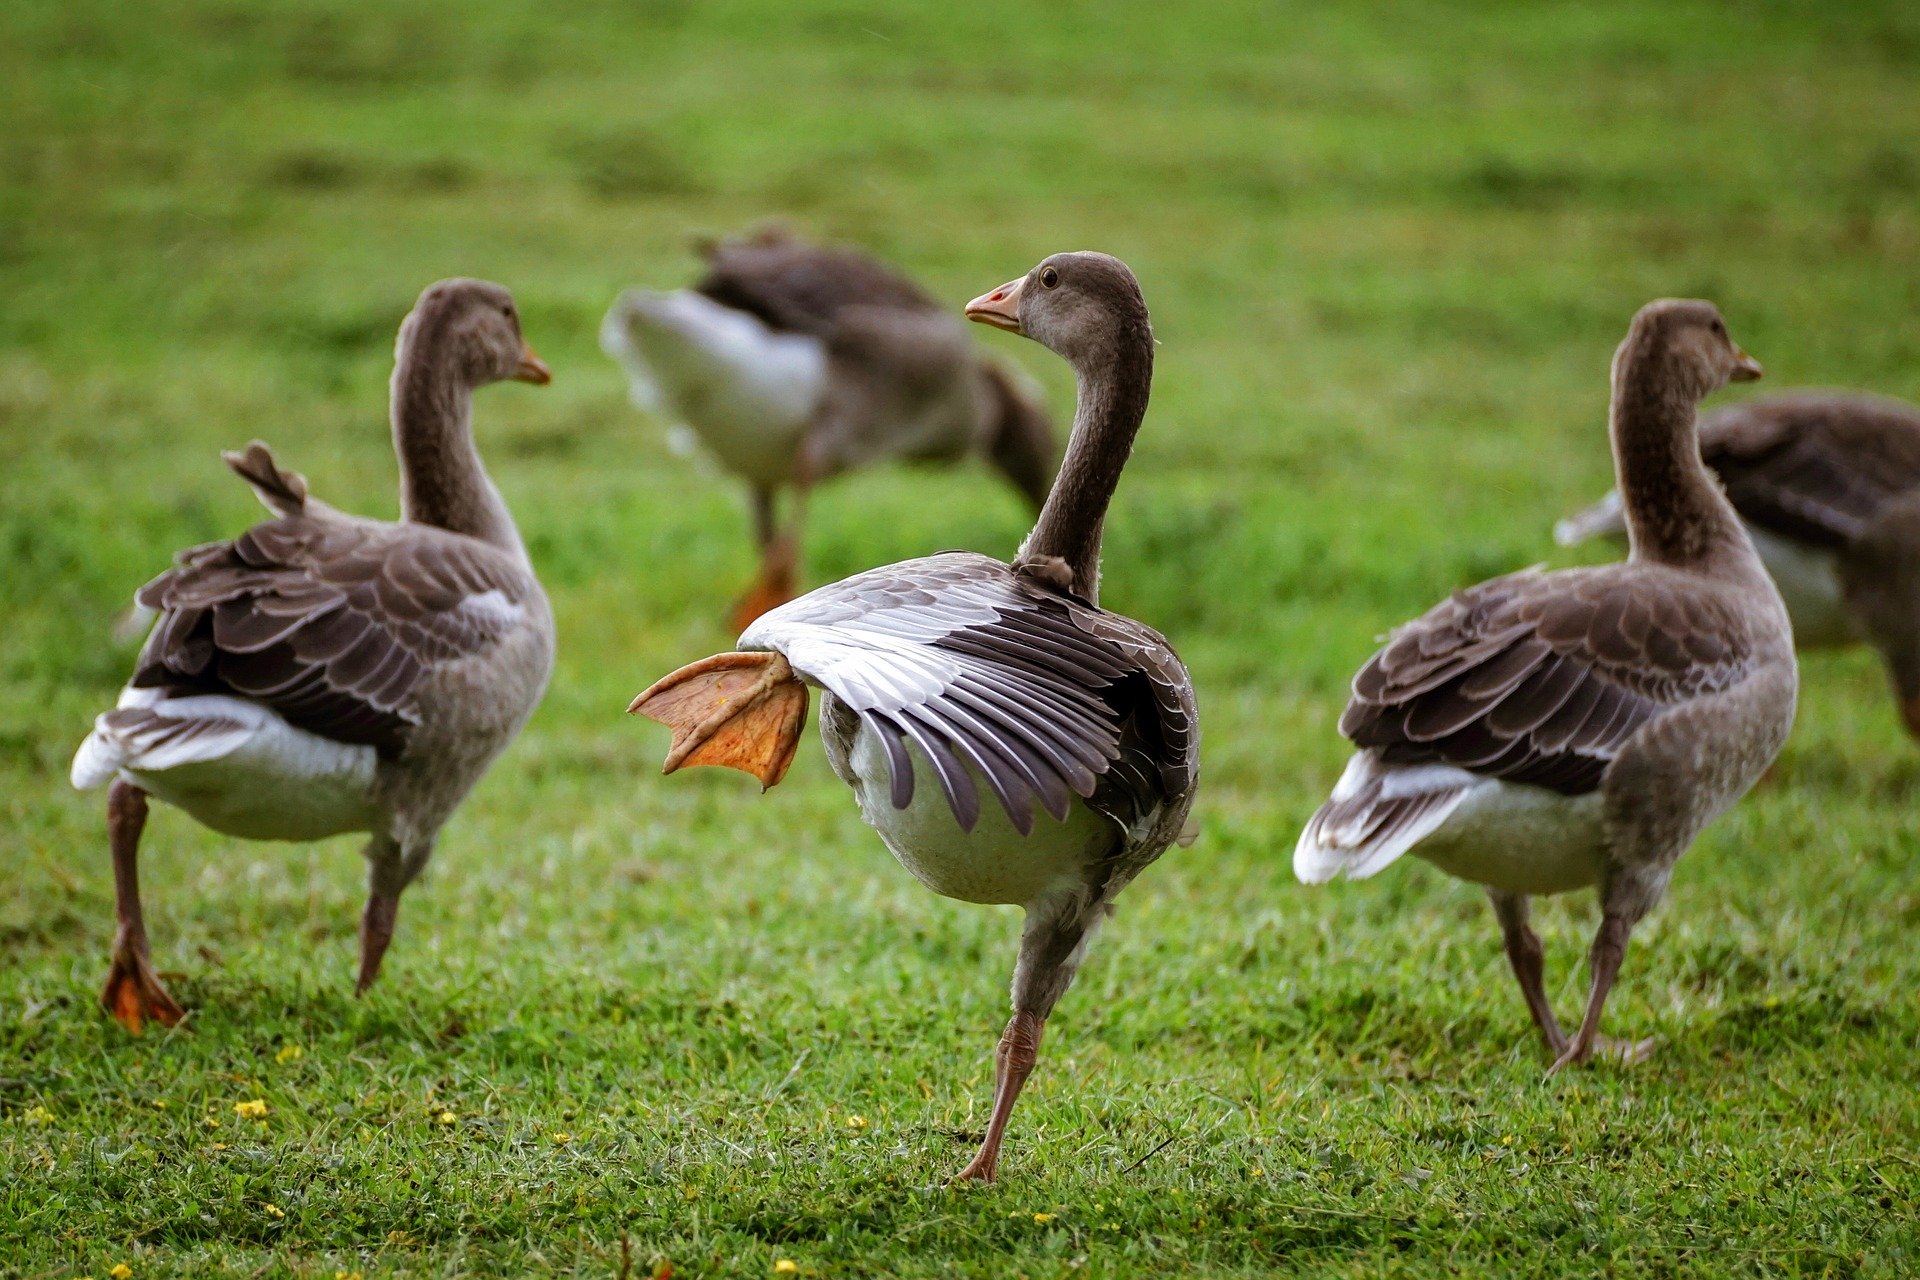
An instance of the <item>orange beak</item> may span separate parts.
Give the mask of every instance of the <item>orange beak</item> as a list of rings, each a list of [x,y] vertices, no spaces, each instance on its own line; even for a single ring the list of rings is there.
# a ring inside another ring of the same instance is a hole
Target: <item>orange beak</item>
[[[1742,382],[1758,380],[1763,376],[1763,367],[1742,349],[1736,346],[1735,351],[1736,359],[1729,381]]]
[[[534,351],[530,345],[524,345],[517,371],[512,376],[513,380],[544,386],[552,381],[552,375],[550,368]]]
[[[1018,334],[1023,332],[1019,317],[1019,304],[1025,280],[1023,276],[969,302],[965,309],[965,315],[970,320]]]

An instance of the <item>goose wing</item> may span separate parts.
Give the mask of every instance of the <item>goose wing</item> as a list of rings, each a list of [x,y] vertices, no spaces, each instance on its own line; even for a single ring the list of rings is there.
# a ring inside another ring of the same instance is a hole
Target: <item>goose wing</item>
[[[951,553],[872,570],[825,587],[765,615],[740,638],[742,648],[777,650],[802,677],[825,688],[872,729],[888,748],[892,802],[904,808],[917,785],[907,741],[920,747],[961,827],[971,830],[981,810],[974,777],[983,779],[1018,831],[1031,831],[1034,803],[1061,820],[1076,795],[1120,824],[1136,846],[1180,830],[1197,779],[1197,715],[1188,673],[1164,639],[1141,623],[1086,605],[983,555]]]
[[[1892,497],[1920,486],[1920,409],[1886,398],[1840,393],[1806,393],[1755,400],[1718,411],[1701,423],[1701,455],[1718,474],[1741,517],[1763,529],[1818,546],[1840,548],[1859,537]]]
[[[850,307],[931,312],[943,310],[932,297],[906,277],[874,259],[851,250],[810,245],[778,234],[723,241],[708,253],[708,269],[694,290],[724,305],[752,314],[773,329],[830,338],[840,313]]]
[[[1377,748],[1387,764],[1446,764],[1483,776],[1530,783],[1571,795],[1593,791],[1622,747],[1643,724],[1691,698],[1732,687],[1752,671],[1757,643],[1748,618],[1680,575],[1644,566],[1608,566],[1547,574],[1531,569],[1462,590],[1397,632],[1357,675],[1340,731],[1360,748]]]
[[[374,745],[383,755],[397,755],[418,715],[412,694],[433,667],[482,653],[523,621],[540,589],[524,563],[482,542],[429,527],[386,524],[306,511],[259,524],[237,538],[191,548],[137,594],[140,603],[161,613],[140,655],[131,686],[181,693],[227,692],[264,704],[298,727],[339,742]]]

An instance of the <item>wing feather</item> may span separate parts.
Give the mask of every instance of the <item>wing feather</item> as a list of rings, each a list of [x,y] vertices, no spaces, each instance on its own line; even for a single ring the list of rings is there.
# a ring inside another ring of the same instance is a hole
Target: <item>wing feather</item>
[[[1750,619],[1726,601],[1671,571],[1641,564],[1545,573],[1530,569],[1458,593],[1400,631],[1358,674],[1340,728],[1359,748],[1379,748],[1383,760],[1396,764],[1436,763],[1576,794],[1595,789],[1618,752],[1644,724],[1692,697],[1730,687],[1749,673],[1757,643]]]
[[[139,601],[162,612],[140,656],[132,684],[184,692],[230,692],[266,704],[299,727],[336,741],[372,744],[385,755],[397,754],[418,714],[411,700],[423,676],[437,664],[484,652],[519,622],[539,588],[524,563],[488,545],[435,528],[354,520],[311,502],[303,509],[253,527],[230,542],[206,544],[181,553],[175,566],[142,588]]]
[[[977,775],[1019,832],[1031,830],[1035,805],[1063,821],[1076,794],[1129,831],[1177,810],[1183,821],[1197,768],[1197,743],[1191,689],[1184,669],[1157,633],[1037,584],[985,556],[951,553],[859,574],[764,615],[740,638],[742,647],[780,650],[803,677],[824,687],[873,726],[893,726],[919,748],[959,823],[970,831],[980,815]],[[911,757],[885,732],[893,803],[903,806],[912,796]]]

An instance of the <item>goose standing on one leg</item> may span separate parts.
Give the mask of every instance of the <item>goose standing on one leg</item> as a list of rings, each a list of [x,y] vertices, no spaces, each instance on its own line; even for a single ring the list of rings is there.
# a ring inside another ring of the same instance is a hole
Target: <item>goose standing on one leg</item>
[[[109,782],[108,811],[119,923],[102,1004],[133,1032],[148,1018],[170,1025],[184,1015],[152,968],[137,883],[137,848],[152,794],[222,833],[256,839],[309,840],[354,831],[368,832],[369,894],[361,925],[358,991],[374,982],[393,931],[400,894],[426,865],[442,824],[536,707],[551,671],[554,649],[551,614],[510,514],[481,463],[470,432],[473,389],[506,379],[546,384],[550,372],[523,341],[510,293],[490,282],[450,279],[426,289],[400,330],[392,389],[392,431],[401,471],[402,520],[395,524],[345,515],[308,496],[303,477],[280,469],[261,443],[226,459],[277,517],[232,540],[191,548],[138,596],[160,614],[116,709],[101,715],[73,761],[72,783],[83,790]]]
[[[1709,822],[1744,794],[1782,748],[1793,720],[1797,677],[1786,610],[1731,506],[1700,459],[1694,427],[1697,401],[1730,381],[1757,378],[1760,368],[1733,344],[1716,309],[1702,301],[1661,301],[1641,309],[1613,360],[1611,440],[1631,551],[1625,564],[1547,573],[1527,570],[1465,589],[1400,630],[1359,672],[1339,728],[1358,748],[1330,799],[1309,821],[1295,849],[1295,873],[1305,882],[1372,875],[1409,850],[1488,889],[1528,1008],[1560,1069],[1600,1051],[1637,1061],[1651,1044],[1600,1040],[1598,1023],[1633,927],[1662,897],[1676,860]],[[1544,994],[1540,941],[1528,925],[1528,897],[1591,886],[1598,888],[1603,918],[1590,952],[1590,994],[1575,1036],[1565,1036]]]
[[[1720,480],[1786,602],[1799,650],[1868,642],[1882,655],[1908,732],[1920,739],[1920,407],[1877,396],[1839,392],[1799,392],[1755,399],[1719,410],[1700,423],[1702,458]],[[1625,535],[1617,492],[1556,526],[1556,538],[1567,546],[1601,535]]]
[[[985,458],[1038,507],[1046,496],[1056,450],[1051,422],[1035,391],[1012,369],[976,350],[960,321],[899,272],[861,253],[803,243],[777,227],[708,247],[708,272],[693,288],[669,293],[630,290],[617,299],[602,326],[602,347],[628,370],[637,402],[677,418],[750,490],[761,575],[733,610],[736,629],[794,595],[805,500],[814,484],[888,458],[952,462],[973,453]],[[784,526],[776,513],[782,490],[792,493]]]
[[[1027,911],[1012,988],[1013,1015],[998,1046],[995,1095],[984,1142],[962,1179],[993,1180],[1009,1114],[1034,1064],[1044,1024],[1118,892],[1181,833],[1193,800],[1198,762],[1197,716],[1189,675],[1163,637],[1144,625],[1097,607],[1103,520],[1147,407],[1154,354],[1148,314],[1133,274],[1117,259],[1091,252],[1049,256],[1024,277],[968,304],[968,317],[1032,337],[1065,358],[1078,374],[1079,402],[1066,458],[1032,532],[1011,565],[981,554],[950,553],[878,568],[817,590],[761,617],[740,638],[741,649],[684,667],[640,694],[631,708],[674,728],[666,773],[689,764],[725,764],[777,783],[797,750],[811,685],[823,690],[820,725],[828,760],[899,862],[935,892],[967,902],[1022,905]]]

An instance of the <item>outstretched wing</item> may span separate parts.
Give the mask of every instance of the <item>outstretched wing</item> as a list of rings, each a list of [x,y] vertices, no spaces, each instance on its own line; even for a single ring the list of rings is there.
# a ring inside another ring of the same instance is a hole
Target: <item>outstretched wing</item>
[[[765,615],[741,637],[742,648],[777,650],[801,676],[824,687],[868,724],[888,750],[893,804],[905,807],[916,784],[907,741],[920,747],[961,826],[971,830],[981,810],[973,776],[982,777],[1018,831],[1032,830],[1034,802],[1062,820],[1075,794],[1134,833],[1183,820],[1197,777],[1197,716],[1188,674],[1164,639],[1147,627],[1065,596],[983,555],[951,553],[877,569],[825,587]]]
[[[1754,400],[1716,412],[1701,423],[1702,458],[1717,472],[1739,514],[1754,526],[1820,546],[1840,548],[1860,536],[1891,498],[1920,486],[1920,409],[1880,397],[1835,393],[1805,393]]]
[[[338,742],[371,744],[388,757],[399,753],[410,725],[418,722],[411,695],[430,666],[481,652],[522,622],[539,587],[523,564],[483,543],[436,529],[357,520],[330,514],[292,514],[256,526],[230,542],[211,543],[182,552],[176,565],[140,590],[138,602],[162,613],[139,657],[132,685],[188,692],[228,692],[265,704],[297,726]]]
[[[1632,576],[1612,566],[1547,574],[1531,569],[1463,590],[1399,631],[1358,673],[1340,731],[1361,748],[1378,748],[1387,764],[1437,763],[1577,795],[1597,788],[1606,768],[1637,729],[1679,702],[1735,685],[1748,674],[1753,658],[1750,626],[1729,605],[1640,565]]]

